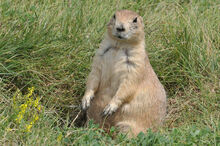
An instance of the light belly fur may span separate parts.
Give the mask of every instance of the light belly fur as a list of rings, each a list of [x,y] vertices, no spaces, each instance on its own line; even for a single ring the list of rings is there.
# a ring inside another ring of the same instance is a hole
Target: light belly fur
[[[126,75],[128,72],[129,66],[127,66],[126,61],[126,56],[123,51],[124,50],[117,50],[114,48],[112,48],[102,56],[102,59],[100,63],[102,69],[101,74],[99,86],[94,98],[91,103],[91,107],[88,110],[88,117],[94,119],[96,123],[100,123],[101,125],[104,121],[107,124],[111,124],[112,127],[118,120],[117,119],[123,120],[123,117],[121,113],[123,108],[128,106],[128,104],[122,105],[117,111],[117,112],[107,119],[103,119],[100,115],[106,105],[110,102],[112,98],[115,94],[118,88],[120,83]],[[114,121],[114,123],[111,122]]]

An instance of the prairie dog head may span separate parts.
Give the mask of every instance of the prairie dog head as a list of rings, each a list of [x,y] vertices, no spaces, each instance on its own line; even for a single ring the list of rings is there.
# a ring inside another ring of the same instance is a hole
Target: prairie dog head
[[[133,42],[137,42],[144,39],[144,26],[142,17],[138,15],[138,14],[132,11],[128,10],[120,10],[115,13],[111,19],[108,25],[108,32],[109,36],[115,40],[120,41]]]

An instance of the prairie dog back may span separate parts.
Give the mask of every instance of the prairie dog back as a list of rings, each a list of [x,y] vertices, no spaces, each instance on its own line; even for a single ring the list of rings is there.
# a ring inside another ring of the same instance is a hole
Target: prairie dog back
[[[126,10],[122,10],[115,13],[108,24],[107,28],[107,32],[97,51],[92,64],[92,68],[87,80],[86,91],[82,100],[82,109],[87,110],[88,120],[93,119],[97,123],[98,123],[105,128],[109,128],[112,126],[117,126],[121,132],[127,133],[131,136],[137,135],[140,131],[145,132],[149,128],[157,128],[162,122],[165,116],[166,110],[166,95],[163,87],[152,68],[145,50],[144,26],[142,17],[132,11]]]

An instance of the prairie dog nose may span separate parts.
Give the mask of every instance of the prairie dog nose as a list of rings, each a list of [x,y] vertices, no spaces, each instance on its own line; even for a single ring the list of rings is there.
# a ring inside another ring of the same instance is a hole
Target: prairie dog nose
[[[126,30],[125,29],[123,25],[119,25],[121,26],[117,26],[116,29],[118,32],[122,32]]]

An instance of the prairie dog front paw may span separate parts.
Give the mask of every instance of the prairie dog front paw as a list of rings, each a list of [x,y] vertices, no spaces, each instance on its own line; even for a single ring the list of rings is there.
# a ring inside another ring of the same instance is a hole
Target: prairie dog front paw
[[[110,116],[111,115],[118,109],[118,105],[117,105],[113,103],[109,104],[106,106],[101,114],[102,117],[106,116]]]
[[[82,108],[83,110],[87,110],[89,108],[91,100],[94,98],[94,93],[90,92],[86,94],[85,94],[83,98],[82,99]]]

